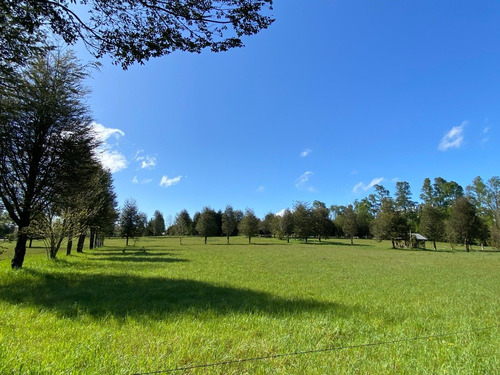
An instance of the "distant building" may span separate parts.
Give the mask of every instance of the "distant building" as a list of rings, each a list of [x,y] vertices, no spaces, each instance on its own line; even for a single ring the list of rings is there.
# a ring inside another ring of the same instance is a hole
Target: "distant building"
[[[411,244],[411,248],[420,248],[425,249],[425,243],[428,239],[420,234],[418,233],[411,233],[410,244]]]

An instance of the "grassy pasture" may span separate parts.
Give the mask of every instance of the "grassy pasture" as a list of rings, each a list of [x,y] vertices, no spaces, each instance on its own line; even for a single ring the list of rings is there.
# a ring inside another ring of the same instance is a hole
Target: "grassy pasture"
[[[211,238],[206,246],[201,238],[184,238],[181,246],[176,238],[143,238],[123,252],[125,240],[119,239],[107,240],[104,248],[66,257],[62,252],[56,261],[48,261],[40,242],[28,251],[23,271],[10,271],[13,244],[3,245],[6,251],[0,255],[0,373],[69,374],[126,374],[159,371],[215,362],[342,347],[350,348],[173,372],[181,374],[359,374],[401,373],[438,374],[500,374],[500,253],[493,251],[465,253],[462,248],[452,252],[442,243],[440,251],[391,250],[390,243],[360,240],[353,247],[341,239],[308,244],[257,238],[248,246],[246,238],[235,238],[226,246],[224,238]],[[447,333],[462,332],[453,335],[364,347],[353,346]]]

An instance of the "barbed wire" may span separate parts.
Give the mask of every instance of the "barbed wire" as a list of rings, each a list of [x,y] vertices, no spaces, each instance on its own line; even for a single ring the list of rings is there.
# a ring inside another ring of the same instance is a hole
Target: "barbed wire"
[[[155,371],[134,373],[134,375],[147,375],[171,373],[175,372],[206,368],[249,362],[265,360],[294,356],[335,351],[346,349],[364,348],[369,347],[395,344],[397,343],[424,340],[435,338],[451,336],[455,336],[468,333],[475,333],[500,327],[500,324],[491,326],[473,329],[435,334],[424,336],[420,336],[384,341],[379,341],[370,343],[341,346],[320,349],[316,349],[277,354],[255,357],[244,358],[218,362],[203,364],[201,364]]]

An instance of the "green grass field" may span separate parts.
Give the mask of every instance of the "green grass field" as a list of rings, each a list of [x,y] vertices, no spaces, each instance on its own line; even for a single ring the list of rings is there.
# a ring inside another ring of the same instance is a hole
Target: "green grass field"
[[[462,249],[452,252],[443,244],[440,251],[391,250],[389,242],[358,240],[353,247],[342,239],[309,244],[256,238],[251,246],[244,237],[232,239],[233,244],[226,246],[224,238],[211,238],[206,246],[201,238],[184,238],[182,246],[176,238],[143,238],[123,252],[125,240],[119,239],[107,240],[104,248],[67,257],[61,252],[57,261],[48,261],[42,247],[29,249],[23,270],[13,272],[10,268],[13,244],[6,244],[0,258],[0,374],[121,374],[144,373],[258,357],[272,358],[169,372],[183,374],[387,374],[500,374],[500,253],[493,251],[465,253]],[[302,354],[272,357],[297,352]]]

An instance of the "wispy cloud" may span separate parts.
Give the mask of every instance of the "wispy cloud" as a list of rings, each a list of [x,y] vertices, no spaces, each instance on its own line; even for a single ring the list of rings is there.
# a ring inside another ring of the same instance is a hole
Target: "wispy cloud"
[[[133,177],[132,182],[135,184],[148,184],[152,182],[152,180],[151,178],[139,180],[136,175],[135,177],[134,175],[134,179]]]
[[[487,135],[492,127],[488,126],[484,128],[482,134],[483,134],[483,138],[481,140],[481,145],[482,145],[486,144],[489,140],[489,137]]]
[[[313,150],[308,149],[304,149],[300,154],[301,157],[304,158],[308,156],[312,151]]]
[[[263,192],[265,191],[265,187],[261,185],[262,186],[259,186],[256,190],[256,192]]]
[[[468,123],[467,121],[463,121],[461,125],[452,127],[452,129],[447,132],[443,137],[439,145],[438,149],[444,152],[451,148],[459,148],[462,146],[464,138],[463,132],[465,127]]]
[[[134,160],[138,161],[140,164],[140,168],[143,169],[153,169],[156,165],[156,157],[147,155],[143,156],[142,157],[143,150],[137,150],[135,157],[134,155]]]
[[[354,186],[352,191],[355,193],[357,193],[360,191],[366,191],[370,189],[375,185],[379,184],[385,179],[382,177],[378,177],[373,179],[367,184],[362,183],[364,182],[360,182]]]
[[[297,180],[296,178],[295,184],[296,188],[300,190],[306,190],[311,192],[315,192],[316,190],[314,187],[309,185],[309,179],[315,174],[311,171],[307,171],[301,175]]]
[[[145,159],[141,161],[141,168],[144,169],[151,169],[155,167],[156,165],[156,158],[154,157],[147,156],[143,158]]]
[[[174,178],[169,179],[167,175],[163,176],[160,182],[160,186],[166,188],[175,185],[181,181],[182,176],[180,175]]]
[[[126,157],[117,150],[113,150],[113,146],[106,141],[111,137],[113,137],[117,140],[125,135],[125,133],[119,129],[111,128],[106,128],[104,125],[94,122],[91,125],[94,136],[102,145],[96,150],[96,158],[100,161],[104,168],[108,169],[112,173],[114,173],[127,168],[127,162]]]
[[[125,136],[125,134],[122,130],[114,128],[107,128],[103,125],[95,122],[94,121],[91,125],[93,134],[94,132],[94,137],[101,142],[106,142],[109,138],[113,136],[117,139],[121,137]]]

